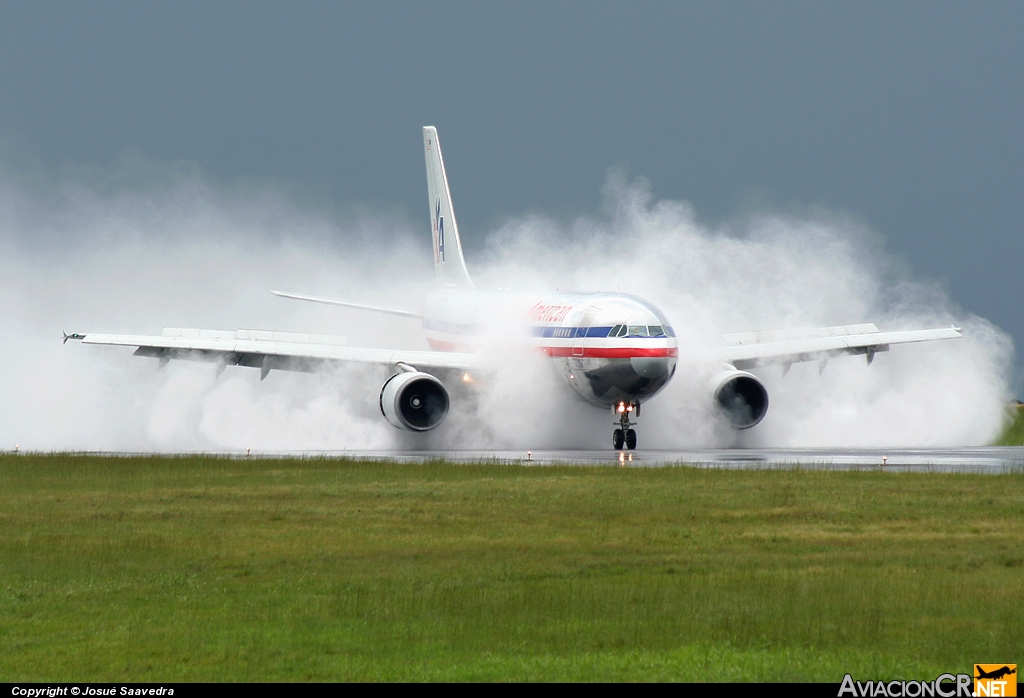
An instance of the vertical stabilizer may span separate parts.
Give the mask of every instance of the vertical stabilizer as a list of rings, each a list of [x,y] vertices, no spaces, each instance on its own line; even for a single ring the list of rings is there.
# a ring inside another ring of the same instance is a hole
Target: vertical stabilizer
[[[454,213],[443,161],[435,127],[428,126],[423,128],[428,190],[432,231],[435,268],[439,280],[445,285],[463,287],[473,287],[466,266]]]

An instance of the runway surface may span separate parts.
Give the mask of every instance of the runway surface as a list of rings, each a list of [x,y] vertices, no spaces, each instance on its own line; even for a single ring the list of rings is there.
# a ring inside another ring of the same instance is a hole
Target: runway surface
[[[805,449],[737,449],[672,451],[656,450],[619,451],[611,450],[537,450],[532,452],[504,450],[452,451],[355,451],[261,453],[252,455],[301,456],[321,455],[414,462],[438,459],[472,462],[487,461],[500,463],[545,465],[566,464],[653,467],[687,465],[732,469],[789,468],[849,470],[882,469],[897,471],[999,473],[1006,472],[1024,472],[1024,447],[982,447],[957,449],[851,449],[829,448]]]

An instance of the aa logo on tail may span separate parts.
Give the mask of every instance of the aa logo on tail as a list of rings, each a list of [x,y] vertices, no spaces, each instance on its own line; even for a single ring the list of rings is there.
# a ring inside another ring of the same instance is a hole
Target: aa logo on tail
[[[444,218],[441,214],[440,209],[440,197],[436,201],[433,225],[433,232],[434,248],[435,264],[442,263],[445,261],[444,224]]]
[[[1017,696],[1017,664],[974,664],[974,696],[987,698],[991,696],[1006,697]]]

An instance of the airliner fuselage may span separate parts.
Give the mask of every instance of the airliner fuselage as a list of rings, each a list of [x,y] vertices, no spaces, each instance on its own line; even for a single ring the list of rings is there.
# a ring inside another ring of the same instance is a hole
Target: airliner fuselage
[[[675,333],[665,317],[653,304],[631,295],[616,293],[578,293],[540,294],[487,292],[452,288],[435,290],[424,298],[423,326],[428,342],[433,350],[459,352],[500,351],[502,345],[527,346],[551,359],[566,382],[583,398],[597,406],[636,405],[658,393],[667,383],[675,371],[678,349]]]

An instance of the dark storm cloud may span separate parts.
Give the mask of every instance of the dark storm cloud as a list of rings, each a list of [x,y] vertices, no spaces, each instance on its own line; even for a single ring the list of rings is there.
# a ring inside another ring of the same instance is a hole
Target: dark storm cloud
[[[1018,3],[959,4],[679,3],[372,3],[5,3],[0,14],[0,129],[5,167],[41,180],[62,168],[108,165],[130,148],[157,162],[193,162],[222,181],[257,182],[319,207],[399,207],[413,221],[427,218],[419,127],[430,122],[440,127],[463,234],[472,254],[503,216],[536,210],[565,218],[600,207],[600,187],[609,166],[623,161],[652,181],[656,196],[692,201],[702,219],[718,221],[748,210],[818,204],[862,217],[921,275],[943,279],[957,302],[1005,328],[1024,344],[1024,283],[1018,269],[1024,254],[1024,137],[1020,126],[1024,105],[1024,6]]]

